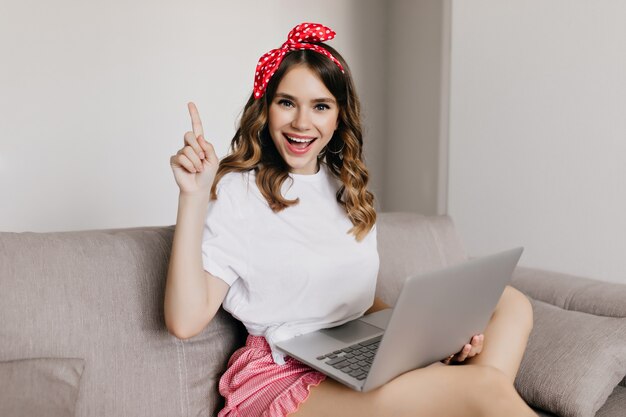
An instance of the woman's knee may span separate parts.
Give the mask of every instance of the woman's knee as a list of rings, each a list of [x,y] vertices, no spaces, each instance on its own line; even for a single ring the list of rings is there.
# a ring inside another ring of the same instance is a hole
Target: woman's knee
[[[527,296],[512,286],[507,286],[504,291],[501,300],[501,302],[498,307],[506,310],[510,314],[514,316],[516,323],[526,328],[529,334],[533,326],[533,308]]]

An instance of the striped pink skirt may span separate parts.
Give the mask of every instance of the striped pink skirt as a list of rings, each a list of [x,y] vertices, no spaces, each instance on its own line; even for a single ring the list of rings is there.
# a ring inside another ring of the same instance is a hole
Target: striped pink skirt
[[[286,363],[278,366],[273,360],[270,348],[264,337],[248,335],[245,346],[234,352],[228,363],[228,368],[221,378],[219,384],[219,392],[226,399],[225,407],[219,412],[218,417],[283,417],[297,410],[300,404],[305,401],[309,394],[310,387],[319,385],[327,376],[290,357],[286,357]]]

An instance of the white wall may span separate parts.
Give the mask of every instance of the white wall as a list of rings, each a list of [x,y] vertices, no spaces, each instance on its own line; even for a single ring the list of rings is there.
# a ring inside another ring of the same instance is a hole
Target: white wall
[[[445,175],[449,175],[448,212],[453,216],[470,252],[475,255],[519,244],[526,246],[522,264],[626,283],[626,265],[621,254],[626,248],[626,194],[623,182],[626,172],[626,41],[626,2],[605,0],[501,1],[473,0],[453,1],[451,17],[447,13],[448,1],[369,0],[267,1],[260,7],[252,0],[155,5],[149,1],[93,3],[65,0],[52,3],[28,0],[2,4],[0,23],[0,231],[48,231],[174,224],[177,192],[168,163],[189,126],[185,103],[192,100],[198,104],[209,136],[221,157],[226,153],[238,116],[251,89],[253,69],[260,54],[281,44],[290,28],[304,20],[324,22],[339,33],[332,42],[350,62],[364,107],[366,156],[380,210],[415,210],[431,214],[445,207]],[[446,64],[450,58],[450,93],[447,97]],[[449,171],[446,167],[447,129],[449,133]],[[452,55],[446,55],[449,35]],[[450,122],[446,123],[448,98]]]
[[[178,192],[169,165],[169,157],[181,147],[184,132],[191,129],[185,103],[195,100],[203,119],[207,138],[213,142],[220,157],[226,154],[238,117],[252,88],[253,72],[260,55],[281,45],[290,29],[302,21],[321,22],[333,28],[339,35],[331,42],[350,63],[363,103],[366,134],[365,156],[372,175],[373,190],[378,197],[382,188],[384,119],[384,50],[386,9],[383,1],[370,0],[266,1],[193,2],[113,1],[97,3],[66,0],[51,2],[26,0],[3,3],[0,19],[0,231],[50,231],[174,224]]]
[[[447,192],[440,182],[445,186],[445,177],[447,173],[446,158],[441,165],[440,157],[445,150],[440,147],[447,142],[440,141],[442,130],[441,120],[445,115],[442,111],[447,104],[447,97],[441,93],[446,86],[447,72],[444,63],[448,49],[443,46],[446,39],[444,20],[447,0],[394,0],[389,2],[388,28],[387,111],[386,115],[387,127],[385,135],[386,159],[384,198],[384,211],[413,211],[425,214],[436,214],[445,210],[445,198],[443,204],[439,201]]]
[[[453,2],[450,111],[449,210],[467,244],[469,252],[475,255],[519,244],[527,247],[520,264],[626,283],[626,186],[626,9],[626,1],[551,0],[512,1],[465,0]]]

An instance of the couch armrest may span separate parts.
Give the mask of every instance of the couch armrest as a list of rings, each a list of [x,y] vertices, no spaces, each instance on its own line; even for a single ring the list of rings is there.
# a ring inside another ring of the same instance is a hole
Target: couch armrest
[[[588,313],[600,316],[619,317],[626,317],[626,285],[601,281],[567,274],[526,267],[517,267],[513,274],[512,285],[532,298],[549,303],[564,309]]]

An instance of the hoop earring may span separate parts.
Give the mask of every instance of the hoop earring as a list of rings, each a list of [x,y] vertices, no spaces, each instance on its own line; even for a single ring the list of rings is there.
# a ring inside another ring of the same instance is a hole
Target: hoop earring
[[[327,146],[329,152],[335,154],[340,154],[343,150],[345,146],[345,142],[342,142],[342,144],[341,149],[340,149],[336,151],[331,150],[329,144]]]

